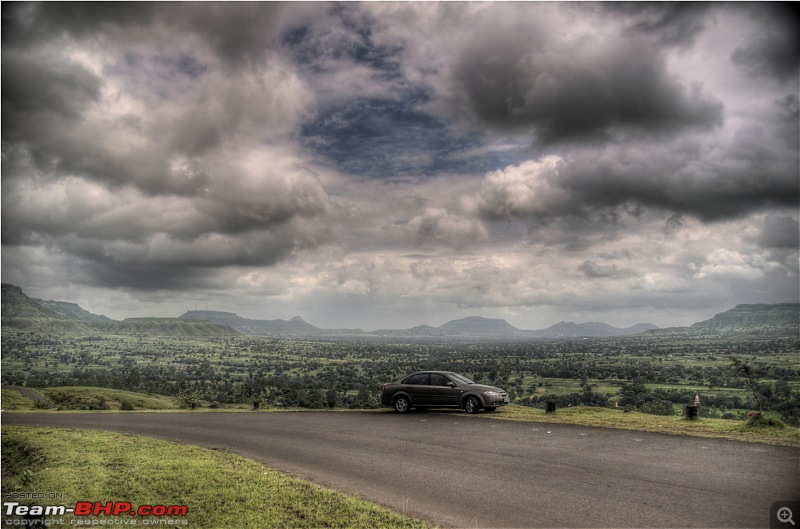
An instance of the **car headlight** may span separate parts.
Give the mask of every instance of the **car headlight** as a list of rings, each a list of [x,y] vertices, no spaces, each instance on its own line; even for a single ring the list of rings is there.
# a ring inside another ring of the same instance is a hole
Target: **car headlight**
[[[485,391],[484,394],[490,396],[499,396],[499,393],[494,391]]]

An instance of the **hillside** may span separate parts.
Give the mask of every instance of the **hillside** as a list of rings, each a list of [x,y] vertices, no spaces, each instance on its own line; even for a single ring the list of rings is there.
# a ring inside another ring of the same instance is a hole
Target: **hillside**
[[[245,318],[231,312],[200,310],[189,311],[177,318],[132,318],[120,322],[86,311],[76,304],[56,301],[45,301],[28,297],[18,286],[2,284],[2,325],[6,328],[52,333],[75,332],[102,332],[114,334],[143,334],[189,336],[227,336],[241,333],[249,335],[289,337],[337,337],[360,338],[378,337],[421,338],[551,339],[592,337],[596,338],[658,333],[667,336],[708,337],[746,334],[797,335],[800,331],[800,303],[768,304],[743,304],[688,327],[661,329],[650,323],[640,323],[627,328],[618,328],[603,322],[576,323],[563,321],[541,330],[523,330],[512,325],[503,319],[473,316],[450,321],[439,326],[421,325],[406,329],[384,329],[368,332],[357,329],[322,329],[300,318],[263,320]]]
[[[6,319],[20,318],[33,319],[61,319],[61,315],[24,294],[21,288],[7,283],[2,283],[2,310],[1,314],[5,324]]]
[[[109,323],[100,323],[93,325],[93,329],[110,334],[185,337],[201,337],[234,336],[240,333],[228,326],[205,321],[184,320],[176,318],[130,318],[122,321]]]
[[[621,328],[615,327],[603,322],[589,322],[580,324],[573,322],[567,322],[563,321],[541,330],[531,332],[534,336],[545,338],[567,338],[590,337],[601,337],[622,336],[638,334],[646,331],[659,328],[655,325],[650,323],[642,323],[626,328]]]
[[[69,315],[67,311],[53,304],[57,302],[44,302],[27,296],[20,287],[4,283],[1,292],[2,307],[1,311],[3,327],[11,327],[24,330],[43,332],[63,332],[86,331],[90,329],[85,320]]]
[[[57,334],[64,333],[103,333],[123,335],[141,335],[195,337],[226,336],[239,334],[228,326],[202,321],[189,321],[172,318],[134,318],[118,321],[87,311],[76,304],[56,301],[45,301],[27,296],[20,287],[8,284],[2,284],[2,327],[20,330]]]
[[[800,304],[784,303],[786,304],[741,304],[732,309],[722,313],[716,314],[713,318],[693,324],[690,328],[700,330],[711,330],[723,332],[750,333],[800,333]]]
[[[510,324],[505,320],[473,316],[447,322],[437,327],[422,325],[407,329],[383,329],[371,332],[372,335],[409,337],[473,337],[496,338],[508,338],[522,336],[528,333]]]
[[[278,319],[274,320],[258,320],[241,317],[234,313],[220,311],[194,310],[185,313],[178,318],[182,321],[201,320],[227,326],[245,334],[271,336],[312,336],[326,334],[323,330],[305,321],[299,317],[295,317],[289,320]]]
[[[37,300],[34,300],[43,307],[50,309],[64,319],[70,319],[89,322],[109,323],[115,321],[103,315],[97,315],[83,309],[78,304],[56,301]]]

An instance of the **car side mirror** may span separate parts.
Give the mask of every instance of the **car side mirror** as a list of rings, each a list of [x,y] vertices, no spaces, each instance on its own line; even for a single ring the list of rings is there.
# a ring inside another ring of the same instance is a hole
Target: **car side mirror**
[[[446,383],[447,386],[452,388],[456,387],[456,384],[453,382],[451,381]]]

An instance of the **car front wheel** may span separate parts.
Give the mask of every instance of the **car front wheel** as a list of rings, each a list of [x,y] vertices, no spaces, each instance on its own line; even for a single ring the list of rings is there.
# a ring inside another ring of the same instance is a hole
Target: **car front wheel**
[[[396,412],[401,413],[406,413],[410,410],[411,404],[407,397],[401,396],[395,399],[394,404],[394,408]]]
[[[464,408],[467,413],[473,414],[477,413],[480,409],[480,404],[477,398],[473,397],[468,397],[464,403]]]

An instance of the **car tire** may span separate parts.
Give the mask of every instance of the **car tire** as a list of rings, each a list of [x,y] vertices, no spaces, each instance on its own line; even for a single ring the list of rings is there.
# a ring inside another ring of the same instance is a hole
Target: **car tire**
[[[411,407],[411,403],[407,396],[400,396],[395,399],[393,405],[394,410],[398,413],[406,413],[410,411]]]
[[[480,402],[476,397],[470,396],[464,402],[464,409],[467,413],[471,414],[475,414],[479,412],[480,408]]]
[[[494,412],[496,409],[496,407],[494,406],[487,406],[483,409],[487,412]]]

